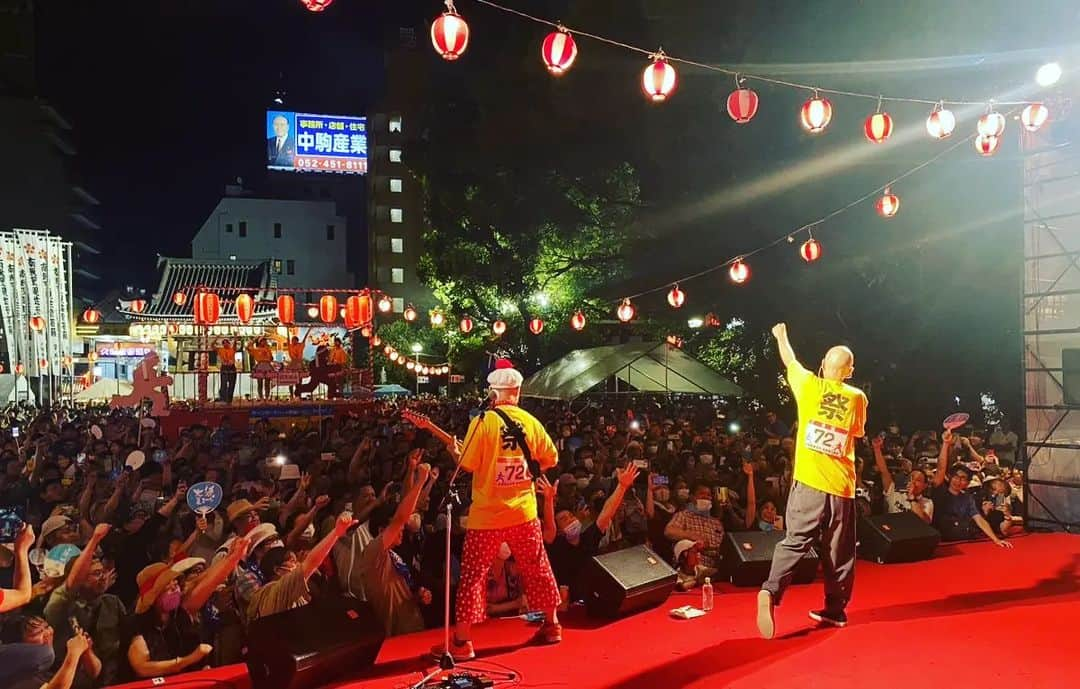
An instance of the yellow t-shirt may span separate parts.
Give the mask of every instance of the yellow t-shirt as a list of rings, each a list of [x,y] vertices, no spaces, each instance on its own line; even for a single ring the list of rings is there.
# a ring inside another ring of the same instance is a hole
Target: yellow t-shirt
[[[348,364],[349,358],[348,353],[343,347],[335,347],[331,349],[330,360],[331,364],[344,366]]]
[[[473,474],[472,487],[472,502],[468,518],[468,529],[496,529],[513,527],[537,519],[537,503],[532,476],[528,469],[523,453],[515,439],[507,431],[501,418],[494,411],[488,411],[473,420],[463,442],[464,452],[461,459],[462,468]],[[521,426],[533,459],[538,462],[541,470],[546,470],[556,465],[558,457],[557,449],[542,424],[527,412],[513,405],[501,405],[499,409]]]
[[[269,346],[265,347],[260,347],[256,345],[252,345],[248,347],[248,351],[253,360],[257,363],[265,363],[273,361],[273,351]]]
[[[290,362],[295,363],[302,363],[303,359],[304,345],[303,343],[289,343],[287,346],[287,350]]]
[[[218,361],[220,366],[235,366],[235,360],[236,350],[231,346],[219,346],[217,350]]]
[[[799,422],[793,477],[796,481],[829,494],[853,498],[855,494],[854,448],[856,439],[864,436],[868,400],[862,391],[841,381],[831,381],[818,377],[796,362],[787,367],[787,379],[797,401]]]

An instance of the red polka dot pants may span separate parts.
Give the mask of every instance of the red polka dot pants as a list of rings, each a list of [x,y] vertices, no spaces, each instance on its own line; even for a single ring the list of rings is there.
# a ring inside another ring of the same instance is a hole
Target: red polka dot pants
[[[558,587],[543,544],[541,528],[539,519],[527,523],[503,529],[468,529],[463,548],[461,576],[457,593],[456,610],[456,621],[472,624],[482,623],[486,618],[487,574],[502,542],[508,543],[522,580],[524,591],[531,610],[554,611],[560,603]]]

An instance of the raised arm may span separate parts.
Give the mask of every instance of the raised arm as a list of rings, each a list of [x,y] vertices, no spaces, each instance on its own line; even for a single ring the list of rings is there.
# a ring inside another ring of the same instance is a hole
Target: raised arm
[[[615,473],[617,480],[617,484],[612,494],[606,501],[596,521],[597,528],[603,533],[607,531],[627,491],[631,488],[639,472],[638,467],[630,462],[624,470],[616,469]]]
[[[287,535],[285,541],[286,546],[292,548],[297,547],[304,532],[313,521],[320,510],[330,503],[330,498],[324,495],[317,497],[312,506],[308,511],[302,513],[295,519],[293,527]]]
[[[388,548],[390,544],[396,542],[400,533],[410,516],[414,512],[424,484],[430,472],[430,466],[422,464],[417,467],[417,476],[413,484],[404,495],[397,509],[390,522],[384,529],[380,540],[384,548]],[[422,451],[414,449],[413,454],[418,458]]]
[[[554,513],[554,504],[556,496],[556,489],[545,476],[540,476],[536,483],[536,491],[542,503],[543,520],[542,521],[542,535],[545,543],[550,544],[554,542],[557,536],[557,528]]]
[[[871,442],[873,452],[876,466],[882,478],[882,484],[883,492],[888,493],[892,488],[894,484],[894,479],[886,463],[882,450],[884,441],[880,436],[875,436]]]
[[[949,451],[952,444],[953,436],[951,431],[947,429],[943,433],[941,439],[941,444],[937,467],[932,480],[934,487],[939,487],[945,482],[947,474]]]
[[[250,542],[250,538],[246,536],[233,539],[228,552],[226,556],[217,560],[210,567],[198,580],[188,594],[183,598],[182,607],[191,615],[195,615],[206,603],[218,588],[232,573],[240,561],[246,556]]]
[[[26,605],[31,601],[33,584],[30,570],[29,551],[35,539],[33,527],[29,524],[25,524],[15,538],[15,569],[13,577],[14,589],[0,589],[0,613],[10,611]]]
[[[778,323],[772,329],[772,333],[777,343],[780,356],[785,368],[789,366],[793,363],[798,363],[794,352],[789,340],[785,323]]]
[[[88,573],[98,546],[108,533],[111,527],[106,523],[96,525],[87,544],[77,557],[68,574],[65,584],[68,590],[77,590],[82,583]]]
[[[744,520],[744,525],[747,530],[752,530],[757,517],[756,492],[756,487],[754,473],[754,466],[753,462],[744,461],[742,466],[744,472],[747,476],[747,507]]]
[[[344,513],[338,517],[332,530],[310,551],[301,564],[302,571],[305,579],[310,578],[326,558],[337,541],[345,535],[349,529],[358,523],[348,513]]]

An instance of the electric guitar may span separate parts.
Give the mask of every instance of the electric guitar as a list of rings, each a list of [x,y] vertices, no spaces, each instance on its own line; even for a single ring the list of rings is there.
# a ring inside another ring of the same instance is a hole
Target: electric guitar
[[[455,436],[442,429],[427,416],[411,410],[406,409],[401,412],[402,418],[411,423],[418,428],[427,430],[447,447],[451,454],[457,457],[460,455],[461,445]]]

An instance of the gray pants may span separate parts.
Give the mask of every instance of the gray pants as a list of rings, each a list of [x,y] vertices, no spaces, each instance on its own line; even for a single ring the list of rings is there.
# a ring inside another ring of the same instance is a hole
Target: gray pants
[[[779,605],[784,592],[791,583],[796,566],[820,535],[822,547],[820,554],[825,581],[825,611],[832,613],[842,613],[849,601],[853,587],[856,552],[856,517],[854,499],[835,496],[796,482],[789,495],[785,517],[786,538],[775,547],[769,578],[761,587],[771,593],[775,604]]]

